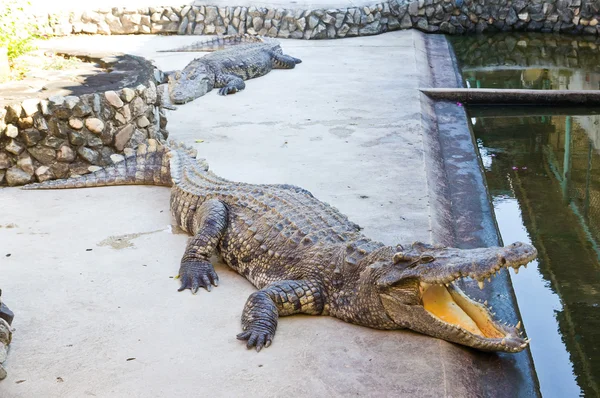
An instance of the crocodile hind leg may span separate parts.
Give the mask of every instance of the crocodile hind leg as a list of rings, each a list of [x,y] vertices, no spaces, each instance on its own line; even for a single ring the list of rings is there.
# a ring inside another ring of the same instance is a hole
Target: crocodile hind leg
[[[302,62],[300,59],[289,56],[289,55],[275,53],[272,54],[273,64],[273,69],[293,69],[297,63],[298,64]]]
[[[196,293],[199,287],[203,287],[210,291],[213,285],[218,286],[218,277],[210,260],[227,226],[227,209],[223,203],[217,200],[208,200],[198,207],[192,221],[189,231],[197,231],[195,235],[189,241],[182,259],[179,274],[181,282],[181,286],[178,290],[178,292],[190,288],[192,293]]]
[[[284,316],[301,313],[312,315],[319,315],[323,313],[325,300],[322,288],[318,282],[306,280],[286,280],[273,283],[254,293],[247,300],[242,316],[242,326],[244,331],[236,336],[239,340],[247,340],[247,348],[256,347],[257,352],[270,345],[274,336],[279,316]]]
[[[220,74],[216,76],[215,86],[221,87],[218,93],[221,95],[226,95],[235,93],[244,89],[245,87],[245,83],[241,77],[237,75],[233,74]]]

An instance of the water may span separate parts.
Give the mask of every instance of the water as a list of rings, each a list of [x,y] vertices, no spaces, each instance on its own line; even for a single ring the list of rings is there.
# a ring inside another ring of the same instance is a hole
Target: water
[[[516,275],[512,275],[514,288],[527,332],[532,339],[531,349],[542,392],[545,397],[600,396],[600,114],[574,115],[582,111],[573,109],[551,110],[542,108],[514,109],[495,107],[470,107],[468,111],[483,163],[487,181],[502,238],[506,242],[521,241],[534,243],[539,252],[538,259]]]
[[[535,33],[510,33],[506,34],[455,36],[450,38],[460,65],[466,86],[476,88],[537,89],[554,90],[560,89],[571,90],[600,90],[600,39]]]

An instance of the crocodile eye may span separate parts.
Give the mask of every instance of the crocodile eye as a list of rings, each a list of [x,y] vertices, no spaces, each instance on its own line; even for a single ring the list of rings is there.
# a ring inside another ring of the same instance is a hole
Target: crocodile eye
[[[434,261],[436,259],[433,256],[429,255],[422,255],[420,258],[420,262],[423,263],[429,263]]]

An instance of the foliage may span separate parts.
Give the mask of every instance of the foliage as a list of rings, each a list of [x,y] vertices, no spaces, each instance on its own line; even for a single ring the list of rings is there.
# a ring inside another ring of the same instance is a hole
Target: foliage
[[[35,27],[34,23],[27,13],[30,3],[24,0],[0,0],[0,47],[7,47],[9,61],[13,59],[33,48],[32,41],[34,38]]]

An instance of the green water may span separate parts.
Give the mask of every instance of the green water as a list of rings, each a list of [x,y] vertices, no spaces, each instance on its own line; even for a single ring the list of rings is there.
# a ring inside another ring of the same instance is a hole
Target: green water
[[[563,89],[570,90],[600,90],[600,39],[535,33],[504,33],[502,34],[458,36],[449,37],[462,70],[465,86],[475,88],[536,89],[551,90]]]
[[[527,333],[532,338],[531,349],[542,392],[545,397],[600,396],[600,114],[573,115],[574,110],[552,110],[541,108],[518,109],[469,107],[468,111],[479,149],[503,242],[524,241],[533,243],[539,251],[538,259],[516,275],[511,271],[514,288]]]

